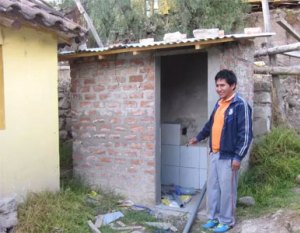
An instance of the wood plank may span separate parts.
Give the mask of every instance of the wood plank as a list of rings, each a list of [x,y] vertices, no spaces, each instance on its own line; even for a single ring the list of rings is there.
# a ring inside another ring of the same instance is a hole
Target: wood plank
[[[281,54],[284,55],[296,58],[300,58],[300,51],[290,51],[292,52],[288,52]]]
[[[259,74],[264,74],[281,75],[300,75],[300,66],[295,66],[281,67],[277,66],[267,67],[259,67],[255,66],[254,69],[254,73]]]
[[[300,41],[300,34],[297,33],[294,29],[286,20],[282,18],[278,18],[277,20],[276,18],[276,22],[283,28],[292,36],[297,40]]]
[[[255,51],[254,56],[257,57],[262,56],[273,55],[288,52],[298,50],[300,49],[300,42],[296,42],[298,43],[295,43],[287,45],[276,46],[271,48],[262,49]]]

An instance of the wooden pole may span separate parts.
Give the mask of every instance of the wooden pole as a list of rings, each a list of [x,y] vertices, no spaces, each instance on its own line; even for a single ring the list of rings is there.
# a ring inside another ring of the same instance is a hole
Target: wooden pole
[[[300,42],[296,43],[286,45],[278,46],[277,46],[270,48],[263,49],[255,51],[254,56],[257,57],[261,56],[274,55],[282,53],[289,52],[293,51],[298,50],[300,49]]]
[[[274,74],[272,76],[272,82],[273,86],[272,91],[272,111],[272,121],[272,125],[274,125],[274,123],[279,124],[284,124],[289,125],[287,119],[285,112],[283,98],[281,95],[281,85],[280,80],[278,75]],[[265,32],[271,32],[270,13],[268,0],[261,0],[262,4],[264,23]],[[269,53],[269,61],[271,66],[276,66],[276,55],[270,55]],[[267,38],[267,43],[268,47],[272,47],[272,38]],[[279,106],[276,109],[275,106]]]
[[[99,48],[103,48],[104,47],[102,42],[94,26],[92,21],[87,13],[83,7],[80,1],[81,0],[74,0],[80,13],[83,15],[88,25],[88,26],[92,33],[96,42],[99,47]]]
[[[272,67],[254,67],[254,73],[259,74],[264,74],[281,75],[300,75],[300,66],[295,66],[285,67],[276,66]]]

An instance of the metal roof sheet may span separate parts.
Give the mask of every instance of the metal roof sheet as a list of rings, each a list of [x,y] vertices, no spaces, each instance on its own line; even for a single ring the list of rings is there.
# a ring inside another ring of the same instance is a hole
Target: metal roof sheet
[[[259,33],[255,34],[233,34],[215,37],[211,37],[203,39],[195,38],[191,38],[183,39],[172,41],[159,41],[147,43],[116,44],[101,48],[89,48],[81,50],[75,51],[63,51],[59,53],[62,59],[69,57],[73,55],[77,57],[81,57],[81,53],[83,58],[85,55],[90,56],[93,54],[98,55],[110,53],[116,53],[114,54],[128,52],[135,50],[137,51],[148,50],[153,50],[166,47],[167,46],[169,48],[181,46],[181,47],[198,44],[196,43],[202,44],[206,42],[211,43],[222,43],[227,42],[244,39],[250,39],[258,37],[268,37],[276,34],[274,33]]]

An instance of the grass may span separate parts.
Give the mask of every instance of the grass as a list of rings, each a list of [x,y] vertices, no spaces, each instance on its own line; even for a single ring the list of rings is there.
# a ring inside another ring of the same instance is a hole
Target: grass
[[[256,141],[250,157],[250,168],[246,173],[241,176],[239,184],[239,196],[253,196],[257,202],[256,206],[247,209],[239,208],[238,210],[240,215],[255,213],[257,214],[269,211],[273,208],[279,208],[289,206],[290,203],[300,203],[299,195],[291,191],[294,186],[295,188],[295,177],[300,174],[300,139],[296,132],[290,129],[282,128],[274,128],[272,132]]]
[[[133,211],[118,207],[117,203],[121,197],[111,193],[107,193],[98,190],[96,193],[89,188],[74,180],[70,180],[66,183],[63,183],[61,190],[57,193],[45,192],[37,194],[30,194],[27,199],[26,202],[19,206],[18,210],[18,214],[19,223],[15,232],[18,233],[62,233],[90,233],[90,230],[87,224],[88,219],[93,221],[98,214],[103,214],[115,211],[120,211],[125,215],[122,219],[124,223],[129,225],[138,224],[148,221],[156,221],[154,217],[143,211]],[[106,233],[115,232],[108,226],[104,226],[100,228],[102,233]]]
[[[138,224],[142,225],[143,222],[150,221],[157,221],[154,217],[143,211],[132,211],[118,207],[118,200],[123,198],[111,192],[105,192],[101,190],[94,190],[84,185],[80,181],[64,177],[61,180],[61,187],[60,191],[55,193],[51,192],[43,192],[38,194],[30,193],[25,202],[18,207],[18,217],[19,223],[16,229],[15,233],[89,233],[91,232],[87,224],[88,219],[94,221],[95,217],[100,214],[104,214],[115,211],[121,211],[125,216],[121,219],[124,223],[129,225]],[[72,141],[60,142],[60,164],[61,170],[65,170],[72,169]],[[104,226],[100,229],[102,233],[107,233],[116,232],[108,226]]]

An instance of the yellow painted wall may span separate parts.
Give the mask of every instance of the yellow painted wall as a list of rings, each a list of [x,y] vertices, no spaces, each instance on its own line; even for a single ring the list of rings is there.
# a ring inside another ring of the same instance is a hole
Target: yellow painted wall
[[[25,196],[27,192],[31,191],[35,192],[45,190],[55,191],[59,189],[59,154],[58,109],[57,82],[58,77],[57,66],[57,39],[51,34],[24,27],[18,30],[12,30],[8,28],[0,27],[3,41],[2,48],[3,61],[5,121],[5,129],[0,131],[0,198],[16,193],[21,197]]]

